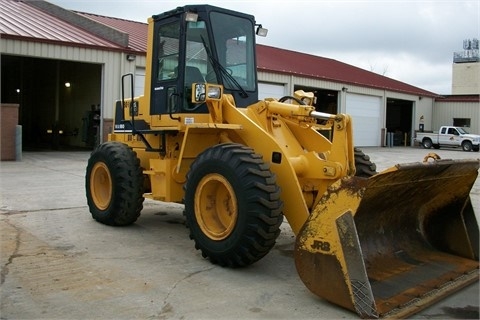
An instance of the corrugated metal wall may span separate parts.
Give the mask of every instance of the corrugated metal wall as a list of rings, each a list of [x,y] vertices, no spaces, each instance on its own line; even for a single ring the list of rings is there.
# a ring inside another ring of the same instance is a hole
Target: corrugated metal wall
[[[400,99],[414,102],[413,115],[413,127],[415,131],[419,127],[420,117],[423,116],[424,120],[424,130],[432,130],[433,119],[433,115],[432,111],[435,99],[427,97],[420,97],[413,95],[372,88],[358,86],[309,78],[304,78],[292,75],[278,74],[259,71],[258,75],[259,81],[272,83],[276,83],[284,85],[288,94],[293,93],[293,89],[295,85],[339,91],[339,112],[346,112],[346,96],[348,93],[357,94],[379,97],[382,99],[383,108],[386,109],[386,102],[387,98]],[[382,117],[385,117],[385,111],[383,111]],[[341,90],[345,88],[346,91]]]
[[[453,118],[462,118],[471,119],[471,126],[464,129],[472,133],[480,134],[480,103],[454,102],[439,102],[437,101],[434,108],[433,126],[433,130],[438,130],[443,125],[453,125]]]

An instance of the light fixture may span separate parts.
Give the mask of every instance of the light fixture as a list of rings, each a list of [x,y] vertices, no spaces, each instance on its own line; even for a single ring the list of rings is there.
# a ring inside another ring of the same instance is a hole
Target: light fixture
[[[131,62],[134,61],[135,61],[136,57],[135,55],[131,54],[127,54],[126,56],[126,60]]]
[[[256,34],[259,36],[266,37],[268,33],[268,29],[264,28],[263,28],[261,24],[257,24],[256,27],[257,25]]]
[[[348,88],[346,87],[342,87],[342,91],[344,92],[348,91]]]
[[[186,12],[185,17],[185,21],[188,22],[197,22],[198,18],[198,14],[193,12]]]
[[[211,99],[220,99],[221,95],[221,87],[219,86],[207,86],[207,97]]]
[[[69,82],[65,82],[65,84],[64,84],[66,88],[70,88],[71,87],[71,83]]]

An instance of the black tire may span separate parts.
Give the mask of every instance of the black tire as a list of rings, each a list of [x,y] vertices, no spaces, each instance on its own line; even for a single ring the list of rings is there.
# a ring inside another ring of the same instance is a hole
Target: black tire
[[[472,151],[473,147],[472,143],[470,142],[472,141],[463,141],[462,143],[462,147],[463,151],[469,152]]]
[[[190,230],[190,238],[194,240],[196,249],[201,250],[202,256],[209,259],[212,263],[228,267],[241,267],[249,265],[261,259],[272,249],[280,232],[280,226],[283,220],[283,204],[280,198],[280,189],[276,183],[276,178],[260,155],[255,153],[252,149],[242,145],[229,143],[214,146],[201,153],[192,164],[187,176],[187,181],[184,187],[185,191],[185,209],[186,225]]]
[[[88,205],[93,218],[99,222],[107,225],[118,226],[123,226],[132,224],[137,220],[143,207],[143,188],[144,178],[139,159],[134,151],[126,145],[118,142],[107,142],[98,146],[92,153],[88,161],[86,172],[86,193]]]
[[[367,178],[372,176],[378,173],[376,170],[376,165],[371,161],[369,156],[365,154],[364,154],[362,150],[358,148],[354,148],[355,164],[356,171],[355,176]]]
[[[426,149],[430,149],[433,145],[432,140],[428,138],[424,138],[422,141],[422,146]]]

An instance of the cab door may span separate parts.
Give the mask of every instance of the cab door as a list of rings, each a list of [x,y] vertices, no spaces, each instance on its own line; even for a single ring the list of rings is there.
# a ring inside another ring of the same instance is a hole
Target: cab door
[[[459,136],[458,132],[455,128],[451,128],[445,127],[446,128],[442,128],[442,133],[444,133],[443,135],[439,135],[442,139],[439,144],[454,146],[460,145]]]
[[[152,115],[159,114],[171,114],[180,112],[181,100],[181,96],[183,96],[182,88],[181,84],[183,80],[183,65],[185,50],[183,50],[184,46],[184,41],[182,33],[181,15],[155,21],[154,30],[153,44],[151,88],[151,97],[150,112]]]
[[[459,132],[455,129],[457,128],[448,128],[449,132],[448,132],[451,136],[451,144],[456,146],[460,146],[461,144],[461,138]]]
[[[448,127],[442,127],[438,135],[438,143],[441,145],[451,145],[452,143],[451,138],[452,138],[450,134],[448,132]]]

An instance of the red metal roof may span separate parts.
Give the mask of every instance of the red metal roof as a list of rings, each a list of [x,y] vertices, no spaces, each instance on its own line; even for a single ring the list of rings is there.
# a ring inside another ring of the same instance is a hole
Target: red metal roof
[[[147,44],[147,32],[148,24],[116,18],[80,12],[75,12],[78,14],[103,24],[107,26],[129,34],[129,48],[130,48],[141,53],[146,54]]]
[[[0,21],[0,35],[5,38],[24,38],[30,41],[53,42],[58,42],[64,45],[97,47],[107,50],[135,51],[139,54],[146,54],[147,40],[147,24],[115,18],[86,13],[76,12],[74,13],[130,35],[128,47],[123,47],[108,41],[94,34],[65,22],[58,16],[51,15],[24,2],[15,0],[0,0],[0,13],[2,17]],[[345,84],[349,84],[422,96],[436,97],[440,95],[428,91],[336,60],[293,51],[262,45],[257,45],[257,70],[286,74],[291,74]]]
[[[445,95],[447,96],[438,97],[434,100],[437,102],[465,102],[476,103],[480,102],[480,95]]]
[[[0,11],[0,33],[2,38],[11,38],[37,42],[52,42],[61,43],[65,45],[72,45],[92,47],[99,47],[109,49],[119,49],[119,46],[72,25],[43,11],[29,5],[25,2],[12,0],[0,0]]]
[[[257,57],[258,69],[265,71],[299,75],[300,76],[342,83],[368,87],[424,96],[439,96],[436,94],[422,89],[360,68],[332,59],[312,55],[263,45],[257,45]]]

